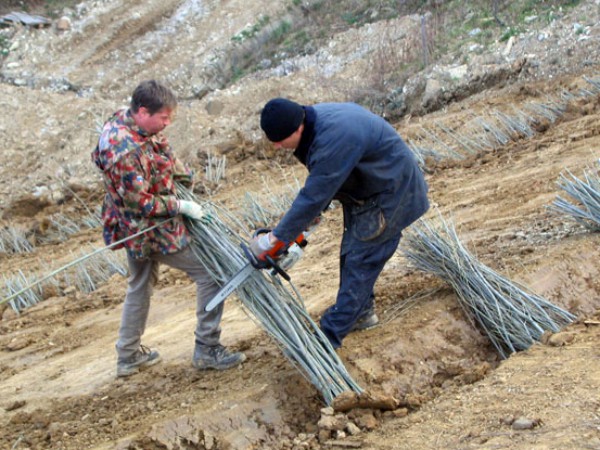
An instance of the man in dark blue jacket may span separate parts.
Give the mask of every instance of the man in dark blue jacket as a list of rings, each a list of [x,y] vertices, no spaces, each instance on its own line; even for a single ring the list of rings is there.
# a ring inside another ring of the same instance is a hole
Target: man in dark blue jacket
[[[290,208],[272,233],[259,235],[251,244],[251,249],[256,256],[272,248],[278,240],[291,243],[335,198],[343,204],[344,228],[340,257],[340,285],[336,301],[321,317],[320,326],[334,348],[339,348],[345,336],[352,331],[371,327],[379,323],[374,308],[374,285],[384,266],[397,249],[403,230],[428,211],[427,186],[424,177],[412,153],[392,126],[380,117],[355,104],[349,103],[326,103],[304,106],[284,98],[274,98],[267,103],[261,112],[261,127],[275,148],[294,149],[294,156],[309,170],[309,175]]]

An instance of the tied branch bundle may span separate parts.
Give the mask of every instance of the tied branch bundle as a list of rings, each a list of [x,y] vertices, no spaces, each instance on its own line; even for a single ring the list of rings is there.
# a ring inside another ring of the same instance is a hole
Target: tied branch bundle
[[[535,341],[539,341],[544,331],[557,332],[576,318],[572,314],[554,305],[540,296],[530,292],[527,288],[506,278],[480,262],[463,246],[453,226],[440,217],[438,226],[423,218],[412,227],[412,232],[406,236],[403,248],[406,257],[419,269],[439,277],[451,286],[457,295],[460,305],[470,320],[486,334],[502,358],[507,358],[511,353],[529,348]]]
[[[293,293],[274,275],[265,269],[255,271],[236,291],[237,296],[247,314],[272,337],[288,359],[315,388],[319,390],[327,404],[331,405],[335,397],[344,392],[350,391],[359,394],[363,392],[347,371],[343,363],[316,323],[310,317],[297,290],[291,285]],[[223,285],[248,263],[240,246],[244,241],[234,229],[243,230],[243,225],[225,209],[211,203],[204,203],[203,207],[210,212],[210,219],[204,221],[188,220],[188,228],[193,238],[192,249],[201,262],[219,285]],[[178,194],[182,199],[197,201],[191,191],[179,185]]]
[[[595,170],[591,168],[584,171],[582,178],[575,177],[569,170],[561,173],[557,183],[559,188],[566,193],[568,197],[564,198],[559,195],[551,206],[552,210],[559,214],[563,214],[570,217],[575,221],[592,231],[600,231],[600,159]]]

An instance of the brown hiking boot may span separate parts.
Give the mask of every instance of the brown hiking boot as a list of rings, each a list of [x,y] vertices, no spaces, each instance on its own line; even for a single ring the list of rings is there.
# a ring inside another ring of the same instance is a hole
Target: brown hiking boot
[[[140,344],[140,348],[130,357],[125,359],[119,359],[117,362],[117,377],[126,377],[137,373],[142,369],[149,367],[157,363],[161,360],[159,353],[157,351]]]
[[[232,368],[240,364],[246,360],[245,354],[241,352],[230,352],[223,346],[219,344],[214,346],[204,346],[196,344],[192,363],[195,368],[201,370],[211,369],[220,370],[224,370]]]

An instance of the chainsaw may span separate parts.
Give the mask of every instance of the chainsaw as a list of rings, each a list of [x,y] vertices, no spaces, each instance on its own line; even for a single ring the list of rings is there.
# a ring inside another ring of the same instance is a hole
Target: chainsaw
[[[293,241],[289,243],[279,241],[269,250],[264,252],[257,256],[253,254],[249,247],[242,243],[241,247],[245,256],[249,262],[225,284],[221,288],[207,304],[205,308],[206,311],[211,311],[221,303],[234,291],[244,283],[256,270],[269,269],[272,276],[279,275],[287,281],[292,280],[287,272],[302,256],[304,247],[308,244],[307,237],[314,230],[315,224],[308,230],[302,233]],[[262,228],[255,231],[253,239],[264,233],[268,233],[272,229]]]

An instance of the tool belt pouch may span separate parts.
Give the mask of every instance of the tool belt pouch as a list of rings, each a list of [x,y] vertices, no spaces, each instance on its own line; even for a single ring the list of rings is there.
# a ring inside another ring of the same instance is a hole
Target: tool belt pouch
[[[359,240],[364,241],[372,240],[380,236],[386,228],[387,223],[383,212],[376,199],[369,199],[358,205],[353,205],[350,207],[351,223],[351,232],[354,237]]]

